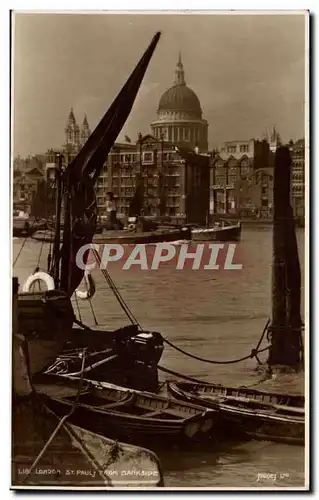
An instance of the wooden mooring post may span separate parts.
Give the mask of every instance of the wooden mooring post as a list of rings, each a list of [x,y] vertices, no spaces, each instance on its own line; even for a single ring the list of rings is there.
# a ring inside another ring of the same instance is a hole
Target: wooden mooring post
[[[289,149],[281,146],[276,152],[274,175],[274,208],[273,241],[272,288],[272,323],[269,329],[271,334],[271,344],[269,352],[268,364],[271,372],[288,372],[300,370],[302,342],[301,331],[302,326],[300,314],[300,289],[301,283],[298,253],[293,215],[290,203],[291,159]]]

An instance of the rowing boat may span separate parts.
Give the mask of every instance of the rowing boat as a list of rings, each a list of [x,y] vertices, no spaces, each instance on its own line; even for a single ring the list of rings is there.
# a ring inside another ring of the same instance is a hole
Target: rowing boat
[[[304,427],[305,421],[304,400],[302,396],[269,393],[247,388],[232,388],[214,384],[198,384],[179,382],[168,382],[168,391],[176,398],[213,409],[217,409],[226,422],[230,423],[233,432],[256,439],[289,443],[294,444],[304,444]]]
[[[40,375],[33,380],[35,390],[51,410],[61,417],[67,414],[73,409],[70,419],[71,423],[111,438],[120,438],[128,442],[141,443],[146,438],[151,438],[152,442],[170,440],[170,444],[185,440],[193,439],[197,440],[209,433],[218,419],[218,412],[206,409],[200,406],[181,402],[167,397],[149,393],[135,391],[111,385],[107,386],[86,380],[81,383],[79,378],[73,378],[55,375]]]

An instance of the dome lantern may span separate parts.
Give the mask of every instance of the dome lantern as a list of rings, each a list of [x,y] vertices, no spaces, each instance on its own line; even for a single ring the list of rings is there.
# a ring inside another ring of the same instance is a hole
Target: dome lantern
[[[175,80],[174,84],[177,86],[178,85],[186,85],[184,71],[183,65],[181,59],[181,52],[179,52],[179,56],[178,61],[176,66],[175,75]]]

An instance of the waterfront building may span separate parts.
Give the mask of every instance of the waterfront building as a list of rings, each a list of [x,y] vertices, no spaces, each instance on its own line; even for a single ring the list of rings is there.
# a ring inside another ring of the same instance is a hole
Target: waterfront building
[[[13,197],[13,203],[14,209],[21,210],[30,213],[33,198],[34,194],[37,190],[38,184],[44,180],[44,175],[45,155],[37,155],[29,156],[26,158],[22,158],[18,155],[13,161],[13,189],[12,193]]]
[[[305,139],[300,139],[293,143],[290,144],[290,149],[292,161],[291,191],[291,196],[293,212],[295,217],[302,220],[305,216]]]
[[[252,189],[251,188],[252,197],[251,197],[254,210],[254,215],[258,218],[264,220],[271,219],[273,215],[273,199],[274,177],[273,165],[271,165],[272,159],[270,156],[270,166],[262,168],[255,170],[252,176],[252,183],[251,181]]]
[[[31,212],[33,198],[38,188],[39,184],[44,181],[44,176],[43,169],[38,167],[34,167],[26,171],[14,170],[13,173],[13,205],[14,209],[21,210],[30,214]]]
[[[185,218],[190,222],[204,223],[208,214],[209,204],[209,155],[199,153],[187,147],[177,146],[171,142],[165,141],[163,137],[159,139],[149,134],[143,135],[139,133],[136,143],[115,143],[108,157],[107,162],[98,180],[97,191],[98,206],[100,215],[106,215],[106,195],[108,191],[114,194],[119,215],[130,216],[130,205],[137,188],[137,183],[142,181],[144,202],[143,209],[145,215],[154,216],[168,216],[180,218]]]
[[[255,176],[255,172],[269,167],[270,155],[269,143],[265,140],[262,141],[251,139],[250,140],[230,141],[224,143],[219,152],[214,152],[211,154],[210,169],[210,214],[235,214],[238,216],[247,216],[252,215],[258,210],[257,195],[255,188],[257,180],[261,177]]]

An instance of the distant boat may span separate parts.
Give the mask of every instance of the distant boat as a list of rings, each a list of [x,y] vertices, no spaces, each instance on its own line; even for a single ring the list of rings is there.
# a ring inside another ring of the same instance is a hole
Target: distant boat
[[[27,237],[33,235],[36,231],[41,230],[46,228],[46,221],[43,219],[37,219],[33,217],[29,217],[28,213],[21,211],[13,211],[13,237]]]
[[[108,231],[104,233],[96,235],[94,238],[94,243],[105,244],[154,244],[164,242],[191,240],[191,230],[186,227],[179,229],[159,229],[155,231],[151,231],[135,232],[123,230],[121,231]]]
[[[235,242],[240,240],[241,234],[241,223],[232,224],[225,221],[220,222],[216,222],[212,227],[206,228],[192,228],[191,233],[192,240],[197,241],[204,241]]]
[[[166,228],[149,231],[142,231],[140,232],[129,229],[117,230],[104,230],[100,232],[96,232],[92,242],[99,244],[154,244],[164,242],[186,241],[192,240],[191,229],[187,227],[183,227],[181,228]],[[35,240],[43,242],[54,242],[54,237],[51,232],[42,230],[34,233],[31,237]]]

